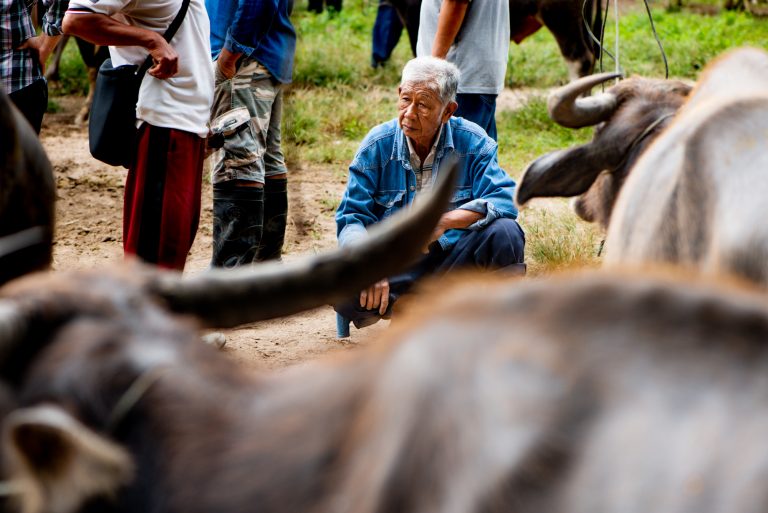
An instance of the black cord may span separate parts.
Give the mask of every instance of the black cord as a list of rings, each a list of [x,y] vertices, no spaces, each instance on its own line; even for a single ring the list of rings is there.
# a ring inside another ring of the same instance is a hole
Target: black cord
[[[603,21],[601,28],[600,40],[601,48],[603,48],[604,37],[605,33],[605,29],[607,25],[608,14],[610,9],[610,0],[606,0],[605,11]],[[600,67],[600,71],[602,72],[604,71],[603,64],[603,52],[601,52]],[[616,58],[608,52],[614,62],[616,62]],[[605,90],[605,83],[602,87],[603,93]]]
[[[665,79],[669,79],[669,71],[667,58],[662,44],[655,27],[648,2],[648,0],[644,0],[644,4],[646,8],[653,34],[656,40],[658,45],[664,62],[665,70]]]
[[[600,52],[600,71],[602,71],[603,54],[607,54],[615,63],[616,59],[603,45],[603,41],[605,29],[605,24],[607,20],[608,6],[611,0],[607,0],[605,16],[601,29],[600,40],[595,36],[587,20],[586,11],[586,7],[588,0],[583,0],[582,7],[582,18],[584,25],[591,40],[598,45],[598,48]],[[599,2],[602,0],[593,0]],[[590,20],[592,17],[590,14]]]

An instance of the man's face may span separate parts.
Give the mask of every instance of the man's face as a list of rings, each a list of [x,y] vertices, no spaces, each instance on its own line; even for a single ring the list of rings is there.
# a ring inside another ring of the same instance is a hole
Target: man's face
[[[445,106],[441,101],[436,91],[427,83],[405,83],[399,89],[398,112],[398,120],[401,128],[404,132],[417,146],[430,147],[433,143],[441,124],[447,121],[455,110],[456,106],[454,101]]]

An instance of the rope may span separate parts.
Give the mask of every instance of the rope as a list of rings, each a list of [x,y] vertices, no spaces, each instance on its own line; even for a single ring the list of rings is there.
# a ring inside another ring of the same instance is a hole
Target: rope
[[[611,0],[607,0],[605,17],[604,18],[601,25],[601,31],[599,39],[596,37],[587,21],[586,8],[587,2],[590,0],[583,0],[582,7],[582,20],[586,30],[591,40],[598,45],[600,52],[600,70],[602,73],[602,64],[603,54],[607,54],[611,59],[615,60],[615,58],[608,50],[604,48],[603,43],[604,32],[605,24],[607,20],[608,6]],[[603,0],[594,0],[598,2]],[[590,19],[593,17],[590,14]]]
[[[603,58],[606,54],[614,61],[617,72],[620,67],[617,57],[604,47],[604,38],[610,4],[610,0],[606,0],[606,4],[605,13],[601,22],[600,33],[599,39],[596,37],[587,21],[586,8],[587,2],[590,0],[583,0],[582,7],[582,20],[586,29],[587,33],[592,41],[598,46],[599,54],[599,69],[601,73],[604,71]],[[605,91],[605,82],[601,85],[603,92]],[[589,18],[593,20],[593,16],[591,12]],[[603,0],[592,0],[600,3]],[[618,21],[616,24],[618,32]]]
[[[647,12],[652,30],[654,36],[661,53],[664,64],[665,70],[665,79],[669,79],[669,71],[667,58],[662,44],[657,32],[655,26],[651,13],[650,6],[649,8],[648,0],[644,0],[644,4]]]
[[[624,74],[620,67],[619,51],[619,43],[620,39],[619,28],[619,23],[618,0],[614,1],[615,29],[615,55],[606,49],[603,44],[608,15],[610,10],[611,0],[606,0],[605,13],[601,25],[600,38],[596,37],[587,21],[586,8],[588,0],[583,0],[582,7],[582,20],[589,37],[598,47],[600,53],[599,58],[599,68],[600,72],[604,72],[604,65],[603,61],[604,55],[608,55],[612,59],[615,64],[615,72]],[[655,26],[649,4],[648,0],[643,0],[653,34],[660,51],[664,65],[665,71],[665,79],[669,79],[669,71],[668,60],[662,43]]]
[[[615,72],[618,73],[620,72],[620,68],[619,43],[620,38],[619,29],[619,21],[618,0],[616,0],[614,3],[615,30],[615,53],[616,57],[615,62]],[[619,81],[619,77],[616,78],[616,84]]]
[[[114,431],[120,423],[136,405],[139,401],[160,378],[165,370],[163,367],[157,367],[146,371],[139,375],[136,379],[120,398],[111,413],[107,423],[107,430],[110,432]]]

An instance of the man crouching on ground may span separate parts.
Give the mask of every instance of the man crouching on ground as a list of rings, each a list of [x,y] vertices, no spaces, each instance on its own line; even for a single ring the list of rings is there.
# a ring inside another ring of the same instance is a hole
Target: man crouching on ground
[[[389,317],[393,303],[419,279],[427,275],[442,274],[459,268],[504,269],[514,272],[523,272],[524,233],[516,221],[517,211],[513,202],[515,183],[498,165],[497,144],[477,125],[462,118],[451,117],[458,106],[455,100],[460,74],[456,66],[444,60],[431,57],[419,57],[408,62],[403,70],[399,93],[397,118],[373,128],[364,139],[349,169],[348,185],[336,214],[337,236],[341,246],[352,244],[367,236],[367,227],[383,220],[399,209],[407,207],[419,193],[430,188],[441,171],[455,158],[459,166],[459,178],[449,211],[443,215],[433,234],[426,255],[407,272],[381,281],[361,292],[359,296],[334,308],[360,328]]]

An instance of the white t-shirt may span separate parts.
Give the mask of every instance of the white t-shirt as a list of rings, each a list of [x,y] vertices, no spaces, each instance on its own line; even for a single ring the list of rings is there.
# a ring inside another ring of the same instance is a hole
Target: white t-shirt
[[[191,0],[185,17],[171,42],[179,57],[178,73],[169,79],[158,79],[148,74],[144,77],[140,91],[137,108],[137,118],[154,126],[183,130],[205,137],[208,132],[207,124],[213,99],[214,79],[210,56],[210,29],[208,17],[203,0]],[[70,0],[69,8],[80,8],[107,15],[130,25],[148,29],[163,34],[181,8],[182,0]],[[128,64],[142,65],[148,54],[147,49],[135,46],[109,47],[113,67]]]
[[[458,93],[489,94],[498,94],[503,90],[510,42],[509,4],[507,0],[475,0],[470,2],[458,36],[446,55],[446,60],[455,64],[462,73],[458,89]],[[423,0],[420,13],[420,22],[417,45],[417,56],[430,56],[437,29],[438,19],[442,0]]]

